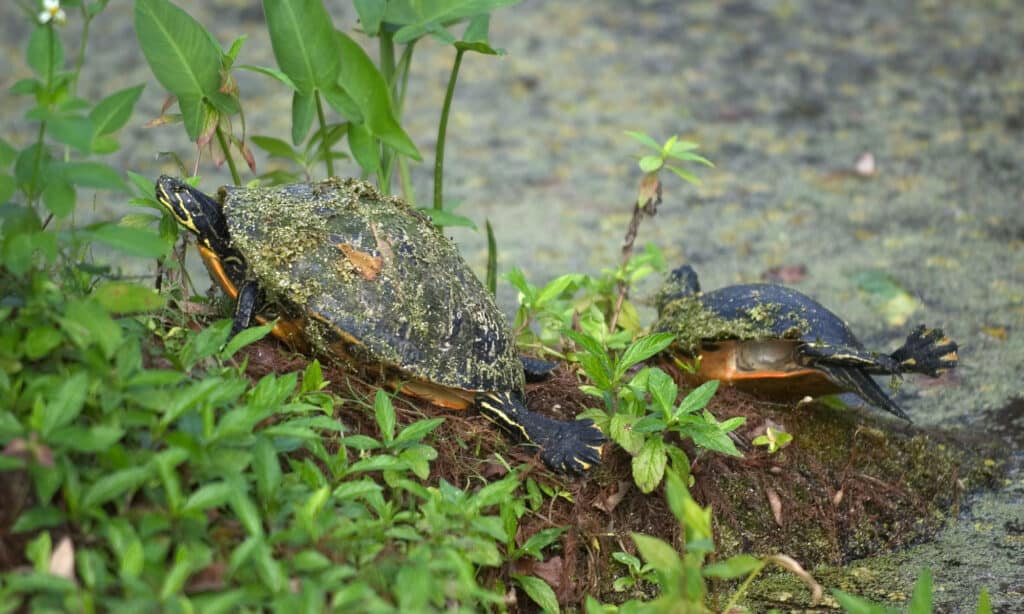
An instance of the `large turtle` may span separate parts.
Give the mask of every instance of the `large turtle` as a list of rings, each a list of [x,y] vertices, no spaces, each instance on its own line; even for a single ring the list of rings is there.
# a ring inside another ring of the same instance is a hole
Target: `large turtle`
[[[873,379],[872,375],[901,375],[912,371],[934,377],[957,366],[957,345],[940,330],[919,326],[908,335],[905,344],[890,354],[871,352],[857,339],[843,320],[813,299],[791,288],[774,284],[746,284],[729,286],[702,294],[697,274],[688,264],[671,271],[657,298],[659,318],[653,330],[677,333],[675,352],[689,358],[700,356],[697,371],[689,377],[697,381],[716,379],[741,388],[774,397],[791,399],[846,391],[855,393],[868,402],[905,419],[909,419],[906,414]]]
[[[355,366],[380,368],[401,391],[456,410],[474,407],[511,437],[537,445],[547,466],[562,472],[583,472],[600,460],[603,433],[589,420],[562,422],[528,411],[522,403],[524,374],[511,331],[493,299],[459,255],[454,245],[422,214],[396,198],[381,196],[370,184],[352,179],[256,188],[222,187],[214,198],[177,179],[163,175],[156,181],[156,199],[186,228],[197,236],[198,249],[213,279],[236,303],[232,335],[247,327],[253,319],[262,323],[279,318],[272,332],[296,350],[326,356]]]

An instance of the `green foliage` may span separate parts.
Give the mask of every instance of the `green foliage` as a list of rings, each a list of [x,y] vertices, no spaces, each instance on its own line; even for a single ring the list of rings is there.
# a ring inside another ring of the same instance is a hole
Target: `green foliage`
[[[677,405],[678,387],[671,377],[659,368],[651,366],[642,368],[630,376],[631,368],[660,353],[672,343],[674,337],[668,333],[656,333],[639,339],[628,346],[619,354],[611,354],[594,338],[581,333],[567,332],[568,336],[581,348],[576,357],[592,384],[580,388],[601,401],[603,406],[589,409],[581,415],[591,418],[614,441],[632,455],[632,468],[634,481],[643,493],[651,492],[660,484],[669,462],[681,474],[688,474],[689,460],[670,435],[690,439],[699,447],[729,455],[741,456],[727,433],[744,424],[744,418],[738,417],[719,422],[705,407],[717,389],[718,381],[707,382],[687,394]]]
[[[792,435],[784,431],[778,430],[770,426],[766,428],[765,433],[754,438],[752,442],[755,445],[767,447],[769,453],[773,454],[790,444],[793,439]]]

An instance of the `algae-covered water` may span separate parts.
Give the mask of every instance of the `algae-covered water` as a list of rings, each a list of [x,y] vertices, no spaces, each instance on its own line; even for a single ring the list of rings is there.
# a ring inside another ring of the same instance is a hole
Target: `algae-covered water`
[[[659,245],[671,266],[688,261],[699,271],[705,288],[761,279],[772,270],[786,271],[793,285],[841,314],[869,347],[892,350],[917,322],[941,327],[960,344],[961,368],[940,380],[909,379],[896,397],[918,424],[1002,442],[1012,463],[1004,488],[967,501],[958,518],[935,540],[900,553],[894,571],[906,591],[922,565],[933,568],[939,609],[958,612],[972,607],[980,585],[987,585],[998,611],[1024,611],[1024,407],[1021,374],[1024,369],[1024,4],[1018,1],[887,1],[602,1],[582,3],[526,2],[498,13],[490,26],[493,43],[508,50],[503,58],[466,55],[448,131],[446,195],[480,225],[489,218],[497,234],[502,272],[518,265],[535,284],[569,271],[596,272],[615,263],[639,175],[632,157],[641,150],[623,131],[640,129],[662,140],[672,133],[697,142],[717,167],[697,170],[704,183],[696,188],[666,176],[664,202],[657,218],[640,229],[640,241]],[[89,51],[99,60],[81,82],[89,99],[143,81],[148,88],[113,160],[120,166],[151,176],[175,169],[154,157],[162,149],[190,155],[183,130],[142,128],[158,111],[164,95],[146,70],[131,27],[129,3],[112,3],[105,18],[95,23]],[[413,173],[420,198],[430,193],[431,150],[452,51],[430,41],[417,50],[405,122],[428,160]],[[226,43],[241,33],[250,34],[240,62],[272,64],[260,10],[247,1],[179,2]],[[239,77],[250,131],[287,138],[290,97],[260,76]],[[0,91],[27,72],[18,59],[28,34],[11,2],[0,5]],[[485,246],[482,234],[458,230],[452,232],[475,267],[482,271]],[[338,25],[351,30],[355,22],[346,2],[327,2]],[[0,110],[5,127],[19,109],[12,98]],[[515,293],[504,283],[498,299],[511,310]],[[212,189],[227,176],[206,171],[205,187]]]

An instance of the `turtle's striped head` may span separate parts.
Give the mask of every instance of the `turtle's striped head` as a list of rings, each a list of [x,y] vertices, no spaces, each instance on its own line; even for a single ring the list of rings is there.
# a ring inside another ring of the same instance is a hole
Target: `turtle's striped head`
[[[221,205],[218,201],[177,178],[164,175],[158,178],[155,185],[155,197],[162,206],[167,209],[179,224],[196,235],[201,244],[220,255],[229,249],[228,232]]]

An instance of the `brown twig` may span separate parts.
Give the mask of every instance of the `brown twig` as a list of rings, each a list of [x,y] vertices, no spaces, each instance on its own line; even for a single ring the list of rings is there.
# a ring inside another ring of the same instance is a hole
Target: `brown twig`
[[[644,217],[653,217],[657,212],[657,208],[661,201],[661,185],[657,178],[647,174],[641,184],[641,199],[634,203],[632,216],[626,232],[621,250],[621,262],[624,270],[632,256],[634,244],[638,233],[640,223]],[[612,312],[609,325],[609,331],[614,331],[625,299],[628,293],[629,284],[624,278],[618,281],[618,292],[615,305]],[[643,205],[639,204],[643,198]]]

